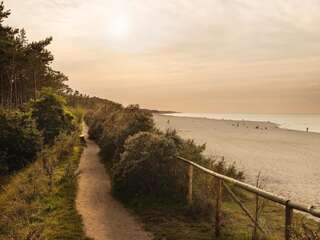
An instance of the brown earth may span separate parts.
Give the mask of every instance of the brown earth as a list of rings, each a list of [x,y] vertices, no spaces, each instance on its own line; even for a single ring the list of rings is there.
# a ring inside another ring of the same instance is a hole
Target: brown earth
[[[85,148],[81,158],[78,171],[79,173],[78,190],[76,202],[77,210],[82,216],[87,236],[96,240],[147,240],[152,239],[152,235],[143,230],[142,226],[137,221],[119,202],[112,197],[111,192],[111,185],[110,178],[105,169],[104,165],[100,162],[99,147],[92,141],[87,139],[87,147]],[[86,134],[87,130],[85,127],[84,131]]]

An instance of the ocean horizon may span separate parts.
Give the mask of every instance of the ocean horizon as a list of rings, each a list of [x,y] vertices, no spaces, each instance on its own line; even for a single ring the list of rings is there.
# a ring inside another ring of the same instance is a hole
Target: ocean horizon
[[[271,122],[277,124],[280,128],[299,131],[307,131],[311,132],[320,133],[320,114],[265,114],[243,113],[170,113],[165,115],[171,116],[184,117],[201,118],[221,120],[249,121],[267,122]]]
[[[176,129],[179,135],[186,139],[193,139],[196,144],[205,144],[206,147],[204,153],[207,157],[223,156],[225,160],[228,164],[236,164],[237,169],[244,171],[247,183],[252,184],[256,183],[257,174],[260,173],[264,180],[264,189],[289,199],[309,205],[320,206],[320,192],[316,191],[320,178],[319,170],[320,164],[319,160],[320,152],[318,148],[320,141],[320,137],[319,133],[306,133],[305,127],[309,127],[310,131],[315,132],[320,132],[320,115],[302,114],[227,114],[202,113],[178,113],[180,114],[160,115],[155,115],[156,126],[164,131],[167,129]],[[206,119],[246,120],[246,124],[239,124],[237,128],[234,122],[222,121],[209,121]],[[273,122],[278,124],[281,129],[286,128],[295,130],[281,130],[271,127],[270,124],[255,124],[258,122]],[[257,130],[256,126],[262,127]],[[249,122],[254,120],[254,124]],[[266,128],[262,126],[270,126]]]

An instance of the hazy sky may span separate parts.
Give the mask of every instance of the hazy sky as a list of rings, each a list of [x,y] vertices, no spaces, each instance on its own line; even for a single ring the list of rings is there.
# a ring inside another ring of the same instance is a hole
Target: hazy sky
[[[56,56],[55,68],[62,71],[70,77],[70,86],[85,93],[111,99],[125,104],[138,102],[142,107],[192,112],[320,112],[320,0],[160,0],[5,0],[5,5],[12,10],[12,17],[6,22],[18,27],[23,27],[27,30],[29,38],[36,40],[48,36],[54,36],[54,42],[51,48]]]

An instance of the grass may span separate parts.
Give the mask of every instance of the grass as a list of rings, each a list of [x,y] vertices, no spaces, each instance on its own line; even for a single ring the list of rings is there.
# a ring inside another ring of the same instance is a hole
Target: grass
[[[123,201],[124,206],[134,213],[144,225],[145,229],[153,234],[155,240],[204,240],[209,239],[212,235],[212,224],[208,220],[199,218],[199,219],[192,218],[185,206],[184,202],[175,202],[161,201],[154,199],[141,199],[138,201],[133,201],[129,202]]]
[[[163,196],[160,198],[149,196],[138,195],[130,199],[119,199],[144,225],[145,229],[153,234],[155,240],[207,240],[211,239],[224,240],[247,240],[252,239],[253,226],[249,219],[237,204],[225,194],[222,209],[222,226],[221,235],[218,239],[214,237],[214,203],[215,197],[214,178],[203,174],[202,172],[195,170],[193,181],[195,205],[192,208],[187,205],[185,199],[175,200],[170,196]],[[264,206],[262,214],[259,220],[260,225],[265,229],[266,235],[259,238],[264,239],[277,240],[284,239],[284,225],[285,221],[284,216],[285,212],[283,207],[274,203],[267,201]],[[305,224],[315,230],[320,229],[320,224],[307,218],[303,214],[294,214],[294,232],[301,231],[301,226]],[[236,192],[243,202],[253,213],[255,208],[255,196],[239,189],[234,192]],[[177,174],[179,184],[186,186],[187,182],[183,168],[178,168],[183,170]],[[309,238],[302,234],[292,240],[320,240],[319,238]],[[108,172],[110,173],[111,161],[105,159],[104,163]],[[175,194],[182,188],[177,188]],[[146,178],[143,180],[147,181],[150,179]],[[191,152],[191,153],[196,155],[197,153]],[[144,155],[141,159],[144,159]]]
[[[213,239],[220,240],[252,240],[253,224],[245,214],[237,203],[225,194],[222,207],[222,228],[221,235],[218,239],[214,235],[214,212],[210,215],[197,215],[197,207],[190,207],[186,204],[186,200],[170,200],[167,198],[163,199],[148,197],[141,197],[133,199],[119,199],[126,208],[133,213],[143,225],[145,229],[154,235],[154,240],[209,240]],[[285,210],[283,206],[277,204],[270,201],[264,201],[264,205],[259,222],[268,235],[264,236],[260,235],[259,239],[278,240],[284,239]],[[301,231],[301,226],[304,224],[314,231],[319,232],[320,228],[320,223],[313,220],[298,212],[294,212],[293,226],[295,231]],[[254,214],[255,204],[255,196],[239,189],[234,189],[237,195],[250,211]],[[107,172],[111,174],[111,165],[109,161],[103,161]],[[293,240],[320,240],[319,238],[308,238],[298,237]],[[212,196],[213,204],[216,196]]]
[[[53,189],[53,194],[51,194],[46,198],[41,201],[42,210],[41,215],[43,219],[43,225],[46,226],[43,232],[44,239],[71,239],[69,240],[87,239],[84,234],[82,220],[75,207],[76,190],[76,179],[74,176],[70,176],[66,171],[74,172],[78,165],[81,153],[81,149],[78,147],[74,147],[72,156],[61,163],[54,172],[54,181],[57,183]]]
[[[221,237],[217,238],[214,237],[214,225],[213,216],[198,216],[191,208],[186,205],[185,201],[167,201],[155,198],[151,199],[140,198],[138,199],[121,201],[125,206],[136,215],[143,224],[146,230],[154,234],[154,240],[203,240],[215,239],[224,240],[251,240],[252,236],[253,226],[249,219],[235,202],[230,199],[223,200],[222,229]],[[284,239],[284,207],[271,202],[265,202],[265,206],[262,215],[260,219],[260,223],[268,235],[259,239],[277,240]],[[316,230],[320,227],[319,223],[305,217],[305,215],[296,213],[294,216],[294,225],[300,230],[302,223],[306,224],[312,229]],[[255,199],[253,195],[241,192],[242,200],[253,213]],[[310,239],[308,238],[297,238],[300,239]]]
[[[0,195],[0,239],[18,239],[75,240],[83,240],[87,239],[83,230],[83,226],[81,216],[77,213],[75,205],[75,200],[77,188],[77,182],[74,173],[77,168],[81,154],[82,148],[78,145],[73,145],[68,155],[58,160],[53,168],[52,175],[49,177],[43,169],[41,160],[37,161],[14,176],[4,188],[5,189]]]
[[[141,196],[134,199],[119,199],[126,208],[133,213],[143,225],[145,229],[154,235],[154,240],[209,240],[213,239],[220,240],[252,240],[253,224],[245,214],[238,204],[236,203],[225,193],[222,208],[222,226],[221,237],[217,238],[214,235],[214,212],[210,215],[197,215],[197,206],[193,207],[188,206],[185,199],[175,200],[168,198],[163,199]],[[269,201],[264,201],[264,205],[259,222],[267,234],[264,236],[261,234],[259,239],[278,240],[284,239],[285,210],[283,206]],[[320,227],[319,223],[309,218],[305,215],[295,211],[293,222],[294,231],[301,231],[304,224],[313,230],[319,233]],[[236,194],[250,211],[254,214],[255,206],[255,195],[238,189],[233,189]],[[110,161],[103,160],[107,173],[111,174],[111,166]],[[292,240],[320,240],[320,238],[297,237]],[[213,194],[210,202],[214,203],[215,197]]]

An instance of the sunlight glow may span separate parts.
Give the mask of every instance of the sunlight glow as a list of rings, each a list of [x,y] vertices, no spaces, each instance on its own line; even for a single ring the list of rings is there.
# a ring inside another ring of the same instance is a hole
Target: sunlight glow
[[[109,23],[108,30],[109,33],[113,38],[120,39],[127,37],[130,31],[129,25],[129,21],[127,17],[125,16],[117,16],[112,18],[111,18]]]

